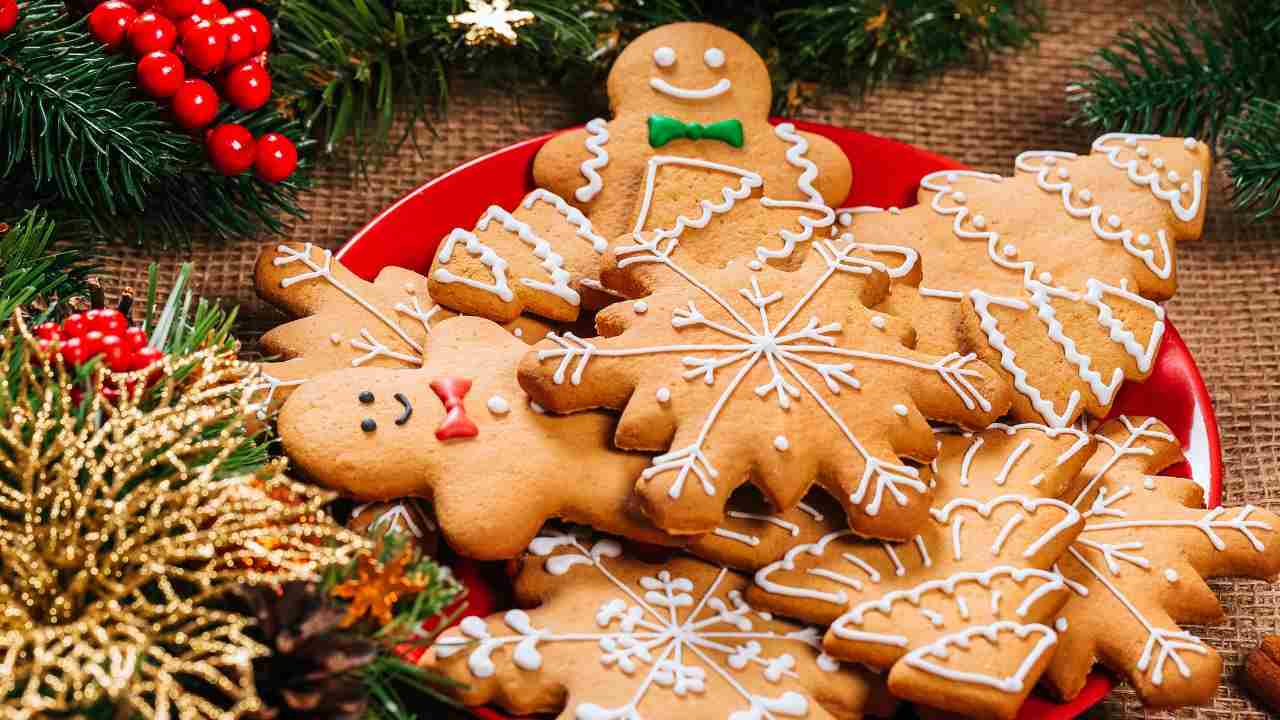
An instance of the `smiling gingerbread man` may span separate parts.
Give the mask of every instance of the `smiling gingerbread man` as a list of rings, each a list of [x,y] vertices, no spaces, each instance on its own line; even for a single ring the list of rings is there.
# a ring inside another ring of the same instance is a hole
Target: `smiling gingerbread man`
[[[788,122],[773,127],[768,121],[772,90],[767,67],[757,53],[741,38],[725,30],[701,23],[678,23],[657,28],[638,37],[620,55],[609,75],[607,87],[614,120],[594,119],[583,129],[556,136],[539,152],[534,165],[535,182],[581,207],[598,234],[611,238],[644,230],[678,241],[679,251],[702,263],[720,266],[736,257],[793,270],[803,261],[815,228],[833,223],[830,207],[842,203],[851,185],[851,165],[837,145],[824,138],[799,131]],[[623,293],[636,294],[623,280],[605,278],[605,284]]]

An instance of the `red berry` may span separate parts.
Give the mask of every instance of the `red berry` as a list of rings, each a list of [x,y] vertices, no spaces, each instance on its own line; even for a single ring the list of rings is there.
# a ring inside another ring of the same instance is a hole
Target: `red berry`
[[[225,4],[219,0],[197,0],[197,7],[195,12],[210,20],[215,20],[227,16],[229,12]]]
[[[61,343],[60,349],[60,353],[65,363],[74,366],[82,365],[89,357],[85,350],[82,339],[78,337],[73,337]]]
[[[203,128],[212,122],[218,111],[219,100],[216,92],[210,84],[203,80],[186,80],[174,94],[171,101],[171,108],[178,123],[188,130]]]
[[[126,345],[131,351],[136,351],[146,346],[148,342],[148,338],[145,331],[140,327],[131,327],[124,331],[123,338]]]
[[[99,354],[102,349],[102,340],[105,334],[98,330],[90,330],[81,337],[81,343],[87,357],[91,358]]]
[[[56,322],[46,322],[37,326],[34,331],[37,338],[49,341],[58,340],[62,338],[62,329]]]
[[[247,170],[253,165],[255,157],[255,143],[251,133],[239,124],[223,124],[211,129],[206,138],[206,147],[209,158],[214,167],[225,176],[237,175]]]
[[[156,51],[170,51],[176,43],[176,28],[171,20],[153,11],[147,11],[138,16],[129,28],[128,36],[131,47],[138,56],[143,56]]]
[[[19,18],[19,9],[16,0],[0,0],[0,35],[6,34],[11,31],[16,25]]]
[[[126,372],[132,368],[133,353],[124,340],[119,335],[107,335],[102,338],[101,345],[105,361],[109,368],[114,372]]]
[[[62,329],[64,334],[69,337],[81,337],[88,329],[84,315],[81,313],[73,313],[65,318],[62,324]]]
[[[227,51],[227,39],[225,30],[209,20],[202,20],[182,35],[182,47],[184,56],[188,64],[202,72],[209,72],[219,67],[224,61]]]
[[[265,105],[270,96],[272,85],[270,75],[258,62],[245,62],[228,71],[223,83],[223,91],[228,101],[240,109],[246,111],[255,110]]]
[[[159,361],[164,356],[163,352],[151,346],[146,346],[136,351],[133,355],[132,368],[136,370],[144,369]]]
[[[185,68],[181,60],[173,52],[157,51],[148,54],[139,61],[137,69],[138,86],[148,95],[156,99],[171,97],[185,81]]]
[[[91,325],[92,329],[99,330],[105,335],[119,335],[123,333],[128,326],[123,314],[119,311],[113,308],[104,308],[96,311],[96,315],[91,321]]]
[[[108,47],[114,49],[122,43],[130,26],[138,14],[136,9],[130,5],[119,0],[107,0],[94,8],[90,13],[88,19],[88,26],[93,36]]]
[[[195,12],[198,6],[198,0],[156,0],[153,6],[159,13],[175,21],[189,16]]]
[[[256,175],[261,179],[267,182],[274,183],[280,182],[292,174],[297,165],[298,155],[294,143],[286,137],[278,133],[267,133],[258,139],[254,166]]]
[[[272,36],[271,26],[264,14],[254,8],[241,8],[234,11],[232,15],[243,22],[247,24],[254,39],[255,45],[255,53],[262,53],[269,49]]]
[[[252,32],[247,25],[233,16],[228,16],[217,19],[216,23],[223,28],[227,41],[227,47],[225,63],[228,67],[245,61],[255,54],[255,44]]]

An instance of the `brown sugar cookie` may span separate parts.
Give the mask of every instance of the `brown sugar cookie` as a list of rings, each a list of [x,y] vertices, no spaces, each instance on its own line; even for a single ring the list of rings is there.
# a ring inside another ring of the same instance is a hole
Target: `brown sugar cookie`
[[[701,23],[676,23],[656,28],[634,39],[619,56],[607,79],[613,120],[593,119],[585,128],[556,136],[539,151],[534,164],[535,183],[580,206],[599,234],[611,240],[625,233],[648,231],[666,239],[679,239],[682,252],[705,264],[720,265],[732,258],[769,262],[792,270],[802,262],[816,228],[830,227],[834,216],[828,206],[842,203],[851,185],[851,167],[840,148],[825,138],[797,130],[790,122],[774,126],[768,122],[772,87],[766,64],[743,39],[724,29]]]
[[[1017,156],[1014,177],[959,170],[939,171],[923,178],[916,207],[879,212],[863,207],[840,212],[837,227],[865,245],[885,248],[895,262],[906,256],[918,259],[922,276],[918,283],[897,284],[881,309],[908,319],[917,326],[919,348],[928,352],[974,351],[993,367],[1000,367],[1017,391],[1013,409],[1017,418],[1065,427],[1083,413],[1104,418],[1122,382],[1147,378],[1164,333],[1165,317],[1159,302],[1170,298],[1176,289],[1175,244],[1198,238],[1202,231],[1211,157],[1209,147],[1192,139],[1113,133],[1097,138],[1089,155],[1049,151],[1029,151]]]
[[[384,535],[396,535],[417,547],[424,555],[435,556],[439,546],[439,530],[431,510],[416,498],[401,498],[391,501],[369,502],[355,507],[347,524],[349,529],[374,538]]]
[[[1068,599],[1067,583],[1052,567],[1085,523],[1080,512],[1058,498],[1094,450],[1087,432],[1033,425],[997,426],[978,434],[939,433],[940,453],[929,469],[935,492],[929,520],[919,525],[908,542],[897,544],[861,540],[833,522],[818,542],[792,545],[782,557],[758,571],[748,596],[753,605],[807,622],[830,626],[823,645],[834,656],[888,671],[889,687],[897,697],[973,717],[1013,718],[1048,662],[1057,639],[1056,613]]]
[[[792,509],[815,481],[838,497],[855,532],[875,537],[906,538],[927,513],[929,489],[903,457],[928,461],[937,451],[927,418],[983,427],[1009,407],[1009,391],[992,370],[966,355],[931,356],[906,347],[911,331],[902,321],[866,310],[887,292],[887,275],[846,246],[823,240],[800,270],[786,273],[765,265],[758,271],[739,263],[720,269],[683,265],[666,254],[670,242],[653,239],[609,250],[618,261],[649,264],[652,292],[642,299],[614,304],[597,314],[601,340],[554,334],[527,355],[520,368],[520,385],[547,410],[563,413],[603,407],[624,411],[613,441],[621,448],[662,452],[640,476],[637,490],[646,511],[658,526],[677,534],[712,532],[721,522],[730,492],[751,480],[775,508]]]
[[[250,408],[262,421],[272,414],[296,387],[322,372],[349,367],[418,367],[422,361],[422,350],[435,324],[456,314],[435,304],[429,296],[427,278],[399,267],[385,267],[371,284],[345,268],[329,251],[307,243],[272,243],[261,248],[254,275],[260,297],[299,319],[274,328],[263,335],[260,341],[264,354],[282,357],[283,361],[262,363],[257,383],[252,387]],[[511,333],[533,344],[549,331],[548,324],[523,316],[506,325]]]
[[[539,188],[528,194],[512,212],[492,204],[471,229],[456,228],[441,241],[429,274],[429,290],[434,301],[463,314],[478,315],[499,322],[514,321],[525,311],[555,321],[577,321],[581,307],[594,308],[606,304],[591,282],[598,283],[600,260],[609,243],[593,230],[588,218],[555,194]]]
[[[1062,617],[1069,626],[1042,681],[1056,694],[1070,699],[1080,691],[1093,664],[1099,662],[1128,681],[1145,704],[1158,707],[1206,704],[1212,697],[1221,678],[1222,660],[1214,649],[1177,625],[1183,622],[1199,624],[1221,621],[1224,612],[1204,578],[1234,576],[1273,579],[1280,570],[1280,516],[1251,505],[1206,509],[1203,490],[1189,480],[1157,474],[1182,460],[1180,447],[1168,428],[1153,418],[1120,418],[1098,429],[1099,449],[1068,492],[1086,519],[1085,527],[1060,564],[1061,570],[1080,591],[1063,608]]]
[[[435,515],[446,540],[460,554],[479,559],[510,558],[522,551],[548,518],[559,517],[651,543],[670,544],[673,540],[652,526],[631,503],[635,478],[649,462],[647,456],[614,450],[608,442],[614,428],[613,418],[601,413],[585,413],[563,418],[549,416],[527,399],[517,384],[515,369],[527,347],[495,323],[480,318],[457,317],[434,326],[420,369],[358,367],[321,374],[296,390],[281,409],[277,425],[285,452],[308,478],[364,502],[415,496],[433,500]]]
[[[720,718],[742,720],[803,717],[818,720],[862,717],[864,709],[885,711],[892,706],[872,676],[852,666],[839,664],[822,654],[817,632],[755,611],[742,599],[746,578],[705,562],[682,556],[657,565],[631,558],[615,540],[580,538],[563,532],[537,537],[521,562],[515,585],[518,608],[483,619],[471,616],[440,636],[423,661],[458,683],[457,696],[469,706],[493,702],[516,714],[548,713],[585,720],[637,720],[641,718]]]
[[[732,494],[723,520],[713,531],[691,539],[686,549],[692,554],[710,561],[740,570],[753,571],[782,557],[786,551],[797,545],[814,543],[833,530],[849,527],[842,507],[824,490],[816,487],[791,509],[780,511],[773,508],[756,487],[745,484]]]

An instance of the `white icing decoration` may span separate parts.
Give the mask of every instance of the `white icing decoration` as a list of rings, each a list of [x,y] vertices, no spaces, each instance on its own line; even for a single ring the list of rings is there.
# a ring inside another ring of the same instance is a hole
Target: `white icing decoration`
[[[547,414],[545,408],[536,402],[529,399],[529,408],[536,414],[543,415]]]
[[[373,531],[384,527],[391,532],[408,533],[417,538],[424,538],[424,532],[415,520],[408,508],[397,502],[389,507],[368,525],[368,530]],[[353,508],[352,517],[358,516],[371,505],[367,503]],[[436,526],[428,518],[424,518],[428,530],[435,530]]]
[[[502,397],[498,395],[493,395],[486,401],[486,405],[489,411],[496,415],[506,415],[510,410],[510,404]]]
[[[273,402],[276,391],[283,387],[295,387],[307,382],[306,378],[286,381],[259,370],[252,382],[245,390],[245,412],[255,416],[261,420],[265,420],[267,416],[267,410]],[[249,400],[265,389],[265,396],[259,401],[249,403]]]
[[[784,519],[773,515],[764,515],[731,510],[726,513],[729,517],[738,519],[755,520],[772,524],[785,530],[793,537],[798,535],[800,531],[799,526]]]
[[[523,337],[523,328],[515,328],[513,331],[513,335],[518,338]]]
[[[335,332],[330,335],[329,339],[332,344],[336,345],[341,343],[342,339],[341,335]]]
[[[1027,677],[1043,655],[1057,644],[1057,636],[1053,629],[1037,623],[1025,624],[1009,621],[1000,621],[990,624],[967,628],[961,632],[946,635],[933,642],[919,647],[904,656],[902,661],[914,668],[947,680],[990,687],[1006,693],[1021,693],[1025,688]],[[955,670],[935,662],[930,658],[947,659],[953,646],[962,649],[968,649],[973,638],[981,636],[994,646],[1001,632],[1011,632],[1021,640],[1033,634],[1039,637],[1013,674],[1007,677],[1000,677],[980,672]]]
[[[606,121],[600,118],[595,118],[586,124],[588,136],[585,142],[585,147],[592,156],[580,164],[580,172],[587,181],[587,184],[576,189],[574,195],[579,202],[590,202],[603,188],[603,179],[598,171],[609,163],[610,157],[604,146],[610,139]]]
[[[1175,583],[1179,580],[1179,576],[1175,569],[1167,568],[1164,572],[1164,576],[1168,583]]]
[[[729,165],[692,158],[685,158],[676,156],[656,155],[648,160],[643,194],[633,233],[641,233],[647,223],[655,188],[657,169],[667,165],[679,165],[698,168],[735,175],[740,178],[738,187],[724,187],[721,192],[721,199],[718,203],[704,199],[698,203],[702,211],[698,217],[693,219],[680,215],[671,228],[653,230],[654,240],[662,240],[679,237],[688,226],[697,229],[705,228],[713,215],[726,213],[740,200],[749,197],[754,189],[763,186],[763,178],[757,173]]]
[[[887,322],[883,316],[876,315],[871,318],[870,323],[872,326],[878,329],[883,329],[887,326]]]
[[[671,398],[671,393],[668,387],[659,387],[656,392],[656,397],[657,401],[664,404],[669,402]]]
[[[731,81],[727,78],[721,78],[715,83],[707,88],[697,89],[689,89],[676,86],[659,77],[651,77],[649,81],[650,87],[659,93],[683,100],[705,100],[715,98],[729,91],[732,86]]]
[[[655,64],[660,67],[671,67],[676,62],[677,56],[675,50],[668,46],[660,46],[653,51],[653,59]]]
[[[715,69],[722,67],[726,60],[724,51],[718,48],[708,48],[704,53],[704,63],[709,67]]]
[[[1162,188],[1158,172],[1141,173],[1137,170],[1140,164],[1138,160],[1123,161],[1119,159],[1122,147],[1108,144],[1120,137],[1128,143],[1130,139],[1145,141],[1162,139],[1157,135],[1133,135],[1122,133],[1108,133],[1097,138],[1092,145],[1093,151],[1104,153],[1113,167],[1125,170],[1128,178],[1135,184],[1148,187],[1155,196],[1169,203],[1176,216],[1184,222],[1191,222],[1199,212],[1202,193],[1203,179],[1199,170],[1194,171],[1191,180],[1192,190],[1190,202],[1184,205],[1177,189],[1169,190]],[[1184,141],[1184,148],[1190,150],[1194,146],[1186,146]],[[1140,156],[1145,148],[1139,147]]]
[[[899,403],[894,405],[893,409],[896,414],[900,416],[905,417],[909,414],[909,408],[904,404]]]
[[[779,451],[784,451],[789,450],[790,444],[787,438],[783,435],[779,435],[774,438],[773,445]]]
[[[1055,622],[1055,628],[1057,632],[1062,633],[1066,632],[1069,626],[1068,620],[1064,617],[1059,617]]]
[[[648,305],[644,300],[639,300],[634,302],[632,306],[635,313],[640,314],[644,314],[648,309]]]

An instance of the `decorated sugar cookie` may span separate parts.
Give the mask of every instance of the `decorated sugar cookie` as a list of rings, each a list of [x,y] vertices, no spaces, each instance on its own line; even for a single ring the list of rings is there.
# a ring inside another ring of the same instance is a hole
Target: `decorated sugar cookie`
[[[746,578],[714,565],[683,556],[658,565],[630,558],[616,541],[555,533],[534,539],[516,577],[517,603],[530,610],[512,610],[483,619],[472,616],[439,637],[426,661],[459,684],[457,694],[468,705],[495,703],[516,714],[546,713],[583,720],[634,720],[668,718],[720,718],[734,720],[860,718],[864,710],[885,712],[892,706],[869,674],[821,654],[818,632],[754,611],[742,597]]]
[[[1090,155],[1034,150],[1018,155],[1014,177],[956,170],[932,173],[921,181],[918,205],[907,210],[856,208],[840,212],[838,233],[851,231],[858,242],[887,251],[886,260],[918,259],[920,282],[896,284],[883,310],[910,319],[918,328],[920,349],[938,354],[971,348],[992,366],[999,366],[1018,392],[1013,409],[1019,419],[1064,427],[1084,413],[1104,418],[1125,379],[1142,380],[1150,373],[1166,327],[1161,302],[1176,290],[1175,251],[1177,242],[1196,239],[1202,231],[1210,161],[1210,148],[1194,140],[1113,133],[1097,138]]]
[[[647,513],[660,527],[677,534],[709,533],[721,524],[729,495],[740,485],[753,481],[776,509],[791,509],[816,481],[841,501],[852,529],[864,535],[902,539],[911,535],[927,513],[929,490],[917,470],[902,458],[931,459],[937,451],[927,418],[983,427],[1008,409],[1009,391],[994,372],[971,356],[921,354],[904,345],[911,331],[903,322],[865,309],[884,297],[888,280],[880,265],[857,254],[857,246],[822,240],[801,270],[785,272],[766,266],[756,271],[741,263],[717,270],[685,265],[668,255],[669,240],[643,238],[610,251],[617,263],[636,262],[654,268],[647,297],[608,306],[596,317],[602,339],[552,334],[527,355],[520,367],[520,383],[535,401],[560,413],[605,407],[624,411],[613,441],[620,448],[663,452],[639,476],[638,493]]]
[[[430,508],[416,498],[402,498],[391,501],[364,503],[355,507],[347,524],[351,530],[375,538],[385,535],[396,535],[405,541],[414,545],[426,555],[435,555],[439,545],[439,531]]]
[[[1037,425],[997,426],[978,434],[939,433],[940,454],[927,473],[936,485],[928,520],[916,527],[909,541],[897,544],[859,539],[839,523],[827,521],[819,541],[793,544],[777,560],[758,571],[748,597],[753,605],[810,623],[830,626],[823,645],[834,656],[888,671],[889,688],[896,696],[966,716],[1012,718],[1049,661],[1059,635],[1058,611],[1069,597],[1068,583],[1052,568],[1085,523],[1080,511],[1058,498],[1093,453],[1092,439],[1082,431]]]
[[[527,347],[498,325],[481,318],[457,317],[434,326],[421,367],[410,369],[360,367],[326,373],[297,388],[282,407],[277,423],[283,446],[293,463],[312,480],[362,501],[418,496],[432,500],[437,520],[447,542],[461,554],[478,559],[510,558],[522,551],[548,518],[559,517],[651,543],[672,543],[671,539],[653,527],[631,503],[634,479],[648,463],[648,457],[611,449],[613,419],[603,413],[585,413],[566,418],[550,417],[523,394],[516,382],[516,366]]]
[[[534,166],[535,183],[581,207],[599,234],[610,240],[625,233],[649,231],[664,239],[678,239],[680,254],[716,267],[733,258],[772,263],[791,270],[802,262],[816,228],[830,227],[834,216],[828,206],[843,203],[852,182],[848,160],[834,143],[785,123],[773,127],[768,121],[772,88],[766,65],[745,41],[724,29],[700,23],[677,23],[656,28],[633,40],[617,59],[607,81],[613,120],[594,119],[583,129],[556,136],[537,154]]]
[[[834,529],[847,528],[844,510],[826,490],[815,488],[790,510],[775,510],[755,486],[745,485],[734,492],[721,523],[711,532],[698,536],[690,541],[686,549],[696,556],[740,570],[753,571],[780,558],[793,546],[816,542]]]
[[[1222,674],[1222,659],[1212,647],[1177,625],[1183,622],[1200,624],[1222,620],[1223,611],[1205,578],[1236,576],[1270,579],[1280,572],[1280,516],[1250,505],[1205,509],[1203,490],[1189,480],[1157,474],[1182,460],[1180,447],[1168,428],[1154,419],[1121,417],[1098,429],[1099,449],[1069,492],[1085,518],[1086,526],[1059,565],[1077,590],[1061,613],[1069,626],[1043,679],[1056,694],[1069,698],[1080,692],[1093,663],[1099,662],[1128,681],[1145,704],[1158,707],[1205,704],[1212,698]]]
[[[488,208],[471,230],[456,228],[442,240],[433,260],[429,286],[432,298],[444,306],[465,314],[478,315],[499,322],[511,322],[525,311],[552,320],[571,322],[577,320],[581,308],[596,309],[613,300],[599,289],[600,258],[609,245],[604,237],[596,233],[582,212],[547,190],[535,189],[511,212],[495,205]]]
[[[264,354],[283,357],[284,361],[263,363],[250,407],[262,420],[279,407],[293,390],[316,375],[335,369],[358,367],[419,367],[423,360],[423,347],[436,324],[457,314],[435,304],[429,296],[427,278],[396,266],[383,269],[373,283],[361,279],[334,259],[331,252],[308,243],[273,243],[260,249],[255,271],[257,290],[262,298],[300,319],[277,327],[263,335],[260,341]],[[547,334],[548,324],[522,316],[507,324],[508,331],[532,344]]]

